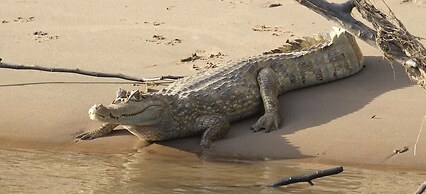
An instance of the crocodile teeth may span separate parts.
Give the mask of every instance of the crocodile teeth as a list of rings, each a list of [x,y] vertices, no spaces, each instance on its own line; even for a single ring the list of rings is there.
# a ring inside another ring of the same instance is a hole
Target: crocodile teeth
[[[115,116],[111,113],[110,112],[109,116],[114,119],[118,119],[120,118]],[[120,117],[121,117],[121,116],[120,115]]]

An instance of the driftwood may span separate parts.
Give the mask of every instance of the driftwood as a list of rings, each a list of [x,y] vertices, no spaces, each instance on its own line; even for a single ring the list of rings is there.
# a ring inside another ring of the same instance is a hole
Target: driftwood
[[[182,76],[174,76],[170,75],[150,78],[142,78],[134,77],[118,73],[107,73],[99,72],[84,70],[77,68],[73,69],[63,68],[52,68],[41,66],[15,64],[3,63],[0,57],[0,68],[3,68],[19,70],[33,70],[49,72],[55,72],[70,73],[96,77],[111,78],[117,78],[125,80],[134,81],[140,83],[152,82],[166,80],[176,80],[182,78],[184,77]]]
[[[426,48],[420,43],[419,38],[409,33],[401,21],[397,18],[383,0],[383,2],[386,6],[388,14],[386,14],[377,8],[368,0],[349,0],[343,3],[333,3],[323,0],[296,0],[301,4],[330,20],[337,22],[340,26],[370,45],[379,49],[388,60],[395,60],[403,65],[409,78],[426,90]],[[363,18],[373,24],[374,30],[353,17],[351,13],[355,7]]]
[[[317,171],[313,173],[308,174],[299,176],[294,176],[282,179],[270,185],[270,187],[278,187],[295,183],[302,182],[307,182],[312,185],[314,185],[312,182],[314,179],[326,176],[328,176],[336,174],[343,172],[343,167],[337,167],[329,169]]]

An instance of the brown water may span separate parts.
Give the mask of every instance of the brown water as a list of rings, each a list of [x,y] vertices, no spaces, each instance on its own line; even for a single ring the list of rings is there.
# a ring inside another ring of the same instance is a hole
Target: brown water
[[[168,156],[142,151],[130,154],[91,154],[69,153],[57,153],[29,150],[0,150],[0,193],[240,193],[369,193],[413,193],[421,183],[426,180],[426,175],[419,172],[380,171],[345,167],[345,171],[337,175],[321,178],[314,181],[315,185],[311,186],[305,182],[279,188],[257,187],[252,185],[259,184],[266,185],[284,177],[297,175],[321,169],[326,169],[333,166],[313,164],[299,164],[280,161],[209,161],[201,160],[195,157],[173,156]]]

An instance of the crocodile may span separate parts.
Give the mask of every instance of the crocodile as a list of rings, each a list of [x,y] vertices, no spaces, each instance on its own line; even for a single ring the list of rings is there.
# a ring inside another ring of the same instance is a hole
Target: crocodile
[[[201,135],[200,146],[204,149],[210,149],[213,142],[222,138],[230,131],[230,123],[247,117],[261,111],[263,106],[264,113],[251,128],[254,132],[264,131],[268,132],[279,128],[281,119],[279,114],[278,95],[288,91],[344,78],[359,72],[363,66],[363,55],[353,36],[340,28],[334,28],[330,33],[299,39],[279,49],[253,57],[234,61],[230,61],[216,68],[203,71],[196,75],[183,78],[176,81],[165,88],[153,93],[142,93],[137,90],[129,92],[119,88],[115,100],[109,105],[96,104],[88,111],[90,119],[105,122],[99,129],[82,133],[76,136],[77,140],[86,140],[104,136],[120,125],[133,134],[149,142],[167,140],[190,136]]]

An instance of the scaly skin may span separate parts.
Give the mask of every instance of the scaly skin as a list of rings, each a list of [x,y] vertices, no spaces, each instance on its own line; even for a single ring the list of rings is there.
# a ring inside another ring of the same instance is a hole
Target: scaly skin
[[[212,142],[221,138],[230,130],[230,122],[236,121],[254,114],[264,108],[264,115],[252,126],[252,130],[269,132],[274,129],[279,129],[280,119],[278,101],[278,95],[290,90],[306,87],[347,77],[360,71],[363,66],[363,56],[352,35],[336,28],[330,34],[328,38],[318,36],[304,40],[300,44],[304,49],[287,53],[283,53],[263,55],[237,61],[231,61],[217,68],[201,72],[197,75],[181,79],[172,84],[168,87],[156,93],[142,94],[138,91],[128,92],[120,89],[114,102],[108,106],[94,105],[89,111],[89,115],[92,120],[98,120],[108,123],[97,130],[81,134],[76,138],[83,139],[93,139],[107,134],[120,124],[135,135],[148,141],[159,141],[202,134],[201,144],[202,148],[209,148]],[[313,46],[308,43],[315,43]]]

